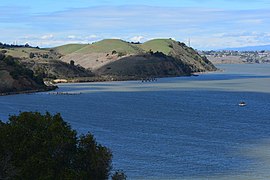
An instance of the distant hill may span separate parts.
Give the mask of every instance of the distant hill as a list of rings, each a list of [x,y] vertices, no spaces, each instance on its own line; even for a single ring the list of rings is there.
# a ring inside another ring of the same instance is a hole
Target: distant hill
[[[251,46],[241,47],[231,48],[219,49],[222,50],[226,50],[241,51],[260,51],[265,50],[270,51],[270,45],[263,45],[259,46]]]
[[[33,72],[33,77],[40,77],[47,80],[56,79],[67,79],[73,82],[80,81],[89,81],[112,80],[112,79],[119,80],[139,79],[153,77],[160,77],[177,76],[190,75],[196,72],[212,71],[216,70],[215,66],[205,57],[200,56],[195,50],[187,46],[183,43],[169,39],[156,39],[148,41],[142,44],[138,43],[132,43],[117,39],[106,39],[90,44],[69,44],[53,48],[46,48],[32,47],[28,45],[16,46],[12,45],[0,44],[0,52],[6,56],[11,56],[15,58],[19,65],[29,69]],[[2,77],[9,78],[10,72],[5,69],[2,73]],[[13,71],[11,67],[7,69]]]
[[[72,60],[77,64],[89,69],[99,76],[108,76],[125,77],[129,76],[133,78],[140,78],[152,76],[159,77],[189,75],[192,73],[197,72],[211,71],[216,70],[213,64],[204,57],[202,57],[193,49],[180,42],[175,41],[171,39],[156,39],[148,41],[142,44],[131,43],[118,39],[106,39],[95,43],[86,45],[74,44],[67,45],[54,48],[54,51],[62,55],[61,60],[68,63]]]

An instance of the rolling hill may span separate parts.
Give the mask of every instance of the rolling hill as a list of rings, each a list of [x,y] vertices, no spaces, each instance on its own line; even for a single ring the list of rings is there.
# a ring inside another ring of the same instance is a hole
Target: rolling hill
[[[54,48],[56,52],[63,55],[60,59],[65,62],[75,61],[75,63],[91,70],[98,76],[104,76],[121,77],[125,79],[130,79],[128,78],[133,79],[144,78],[148,76],[160,77],[169,76],[174,76],[189,75],[195,72],[214,71],[216,69],[213,64],[204,57],[202,57],[193,49],[187,46],[183,43],[178,42],[171,39],[156,39],[148,41],[142,44],[132,43],[117,39],[106,39],[95,43],[86,45],[67,45],[66,49],[77,49],[68,54],[62,54],[58,47]]]
[[[53,48],[42,48],[26,46],[17,46],[1,44],[0,53],[1,57],[12,57],[16,59],[15,68],[2,62],[0,71],[1,88],[6,87],[5,91],[20,91],[38,89],[45,87],[42,81],[42,78],[47,80],[60,78],[61,79],[67,79],[73,82],[81,81],[125,80],[164,77],[190,75],[196,72],[212,71],[216,70],[215,66],[205,57],[200,56],[195,50],[187,46],[183,43],[169,39],[156,39],[148,41],[142,44],[128,42],[118,39],[107,39],[90,44],[69,44]],[[15,74],[19,70],[23,74]]]

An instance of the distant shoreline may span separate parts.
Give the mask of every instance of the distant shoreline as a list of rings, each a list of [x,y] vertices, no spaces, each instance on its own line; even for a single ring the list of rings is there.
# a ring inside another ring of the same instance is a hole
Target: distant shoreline
[[[71,79],[66,79],[65,78],[66,82],[53,83],[56,85],[48,86],[46,87],[48,88],[44,88],[33,90],[29,90],[13,92],[6,92],[0,93],[0,96],[4,96],[22,94],[29,94],[41,92],[45,92],[52,91],[58,88],[59,87],[55,84],[63,84],[82,83],[87,83],[106,82],[118,82],[135,81],[150,82],[154,82],[158,79],[161,78],[180,77],[190,77],[197,76],[214,72],[218,72],[223,71],[219,69],[215,71],[197,72],[195,72],[190,74],[186,74],[179,76],[151,76],[147,77],[129,76],[124,76],[120,77],[114,76],[109,76],[89,77],[82,77]]]
[[[58,86],[47,86],[49,87],[39,89],[31,90],[19,91],[15,92],[17,91],[13,92],[4,92],[0,93],[0,96],[7,96],[11,95],[24,94],[28,94],[40,92],[45,92],[54,90],[58,88]]]
[[[66,79],[66,82],[62,82],[56,83],[54,84],[58,84],[77,83],[86,83],[105,82],[117,82],[124,81],[122,82],[129,81],[143,81],[145,82],[155,80],[160,78],[164,78],[181,77],[191,77],[214,72],[222,72],[222,70],[220,69],[218,69],[214,71],[196,72],[189,74],[184,74],[180,76],[169,75],[167,76],[151,76],[147,77],[129,76],[124,76],[120,77],[114,76],[109,76],[91,77],[83,77],[72,79]]]

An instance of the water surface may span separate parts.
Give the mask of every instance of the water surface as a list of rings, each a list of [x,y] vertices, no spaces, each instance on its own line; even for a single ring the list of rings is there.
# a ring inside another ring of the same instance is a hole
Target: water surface
[[[216,72],[193,77],[163,78],[156,82],[144,83],[139,81],[72,84],[60,84],[58,92],[79,92],[83,94],[71,96],[51,95],[46,92],[29,95],[19,95],[0,97],[0,119],[7,120],[9,114],[16,114],[20,111],[48,111],[53,113],[60,112],[64,118],[80,133],[92,132],[98,141],[112,149],[114,157],[113,164],[116,169],[124,169],[129,179],[270,179],[268,171],[270,159],[270,148],[268,140],[270,136],[270,75],[270,64],[261,64],[257,65],[221,65],[222,72]],[[241,107],[237,105],[241,101],[246,101],[247,107]]]

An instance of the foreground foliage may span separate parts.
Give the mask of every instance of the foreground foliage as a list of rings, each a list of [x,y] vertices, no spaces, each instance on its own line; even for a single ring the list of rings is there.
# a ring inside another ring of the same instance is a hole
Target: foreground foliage
[[[48,113],[44,115],[38,113],[28,112],[24,112],[16,116],[11,116],[6,124],[0,121],[0,179],[90,179],[97,180],[108,179],[111,168],[111,163],[112,155],[109,149],[97,143],[94,138],[90,133],[77,137],[77,133],[63,120],[60,114],[52,115]]]

